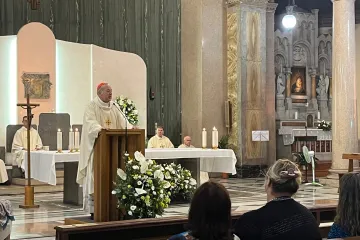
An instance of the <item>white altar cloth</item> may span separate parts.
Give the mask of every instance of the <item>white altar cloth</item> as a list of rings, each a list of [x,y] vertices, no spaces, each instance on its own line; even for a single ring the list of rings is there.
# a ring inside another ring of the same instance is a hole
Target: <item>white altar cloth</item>
[[[55,163],[72,162],[79,162],[79,152],[69,153],[69,151],[65,151],[62,153],[56,153],[56,151],[32,151],[30,159],[31,159],[31,178],[52,185],[56,185],[56,172]],[[22,164],[22,168],[25,169],[25,176],[27,179],[27,154],[25,154],[25,158]]]
[[[216,172],[236,174],[236,170],[235,166],[237,161],[235,154],[232,149],[220,149],[214,150],[210,149],[190,148],[164,149],[153,149],[145,149],[145,157],[149,159],[178,159],[185,158],[189,159],[194,158],[200,158],[200,171],[207,172]]]
[[[149,159],[178,159],[185,158],[189,159],[194,158],[200,158],[200,171],[207,172],[216,172],[236,174],[236,170],[235,166],[237,161],[233,150],[229,149],[221,149],[215,150],[209,149],[187,148],[182,149],[145,149],[145,157]],[[33,151],[31,154],[31,177],[36,180],[47,183],[51,185],[56,185],[56,172],[55,163],[72,162],[78,162],[80,154],[79,152],[69,153],[69,151],[65,151],[62,153],[56,153],[56,151]],[[25,154],[25,158],[22,164],[22,168],[25,169],[25,176],[27,179],[27,154]]]

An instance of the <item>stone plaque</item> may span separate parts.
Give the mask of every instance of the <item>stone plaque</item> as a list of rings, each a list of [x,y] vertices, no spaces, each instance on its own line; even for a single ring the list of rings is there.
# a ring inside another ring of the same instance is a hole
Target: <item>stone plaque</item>
[[[50,97],[50,89],[52,84],[50,81],[50,74],[46,73],[28,73],[24,72],[21,78],[25,87],[25,83],[29,83],[29,97],[32,99],[49,99]],[[26,98],[26,90],[24,93],[24,97]]]
[[[43,146],[49,146],[50,150],[57,150],[57,132],[60,128],[62,132],[62,146],[63,150],[68,150],[69,142],[70,119],[70,115],[66,113],[41,113],[39,117],[39,134],[43,142]]]

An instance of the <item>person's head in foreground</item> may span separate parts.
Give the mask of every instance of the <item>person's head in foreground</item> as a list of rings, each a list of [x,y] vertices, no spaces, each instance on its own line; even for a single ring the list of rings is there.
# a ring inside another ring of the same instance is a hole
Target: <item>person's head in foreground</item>
[[[328,239],[335,238],[342,238],[356,236],[360,236],[360,173],[349,173],[344,175],[343,175],[340,181],[340,189],[338,205],[337,210],[337,214],[333,225],[329,233]]]
[[[164,130],[162,126],[158,126],[157,129],[157,136],[161,138],[164,134]]]
[[[191,145],[191,137],[189,136],[185,136],[184,139],[184,145],[188,146],[189,148]]]
[[[225,188],[220,184],[210,181],[201,185],[195,192],[190,205],[188,220],[188,226],[189,234],[196,239],[203,240],[226,240],[231,239],[231,203],[229,194]]]
[[[111,86],[107,83],[100,83],[97,87],[97,94],[101,101],[105,103],[109,103],[112,99],[112,90]]]
[[[266,175],[265,182],[265,187],[267,202],[264,206],[256,210],[250,211],[242,215],[236,223],[234,227],[235,234],[242,240],[301,240],[305,239],[310,240],[322,240],[318,225],[312,213],[305,207],[291,197],[298,191],[301,180],[301,173],[295,163],[285,159],[279,159],[269,169]]]
[[[295,194],[298,190],[301,183],[301,173],[296,164],[290,161],[285,159],[280,159],[268,169],[266,176],[265,186],[265,190],[267,195],[267,201],[270,201],[276,198],[283,197],[290,197]]]

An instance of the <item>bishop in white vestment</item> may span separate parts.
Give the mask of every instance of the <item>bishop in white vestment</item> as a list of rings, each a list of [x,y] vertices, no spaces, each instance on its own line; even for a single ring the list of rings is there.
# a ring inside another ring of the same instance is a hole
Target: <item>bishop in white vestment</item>
[[[19,168],[21,167],[24,160],[25,155],[27,151],[27,129],[28,123],[27,118],[25,115],[23,118],[23,124],[24,126],[22,127],[15,133],[12,145],[12,151],[14,155],[14,160],[13,164],[15,164],[16,163]],[[38,131],[31,127],[30,130],[30,151],[33,151],[42,149],[42,141],[38,133]]]
[[[83,186],[84,208],[90,207],[90,213],[93,213],[93,204],[94,182],[93,156],[94,144],[101,129],[124,129],[126,126],[126,119],[121,111],[119,106],[114,102],[112,100],[112,87],[106,83],[100,83],[97,88],[97,97],[94,98],[86,108],[83,119],[83,124],[80,148],[80,157],[77,176],[77,183]],[[127,122],[127,127],[132,128],[133,126]]]
[[[159,126],[157,128],[157,134],[151,138],[150,139],[148,142],[148,144],[147,148],[174,148],[174,146],[170,140],[170,139],[165,136],[164,137],[164,132],[163,127]]]

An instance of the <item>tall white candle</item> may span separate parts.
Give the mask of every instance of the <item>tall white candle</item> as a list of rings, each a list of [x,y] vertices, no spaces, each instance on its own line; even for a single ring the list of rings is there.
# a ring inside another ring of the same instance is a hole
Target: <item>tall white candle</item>
[[[206,148],[207,146],[207,133],[205,128],[203,128],[202,133],[202,148]]]
[[[298,119],[298,112],[296,110],[295,115],[295,119]]]
[[[212,133],[212,146],[213,148],[217,148],[218,146],[218,132],[216,128],[217,127],[214,127]]]
[[[58,129],[57,136],[57,148],[58,152],[61,152],[62,150],[62,134],[61,129]]]
[[[74,150],[74,133],[72,128],[70,128],[69,135],[69,149],[70,151]]]
[[[320,121],[320,116],[321,118],[320,113],[320,112],[318,112],[317,117]]]
[[[80,138],[79,132],[77,127],[75,130],[74,137],[74,142],[75,140],[74,145],[75,150],[79,150]]]

